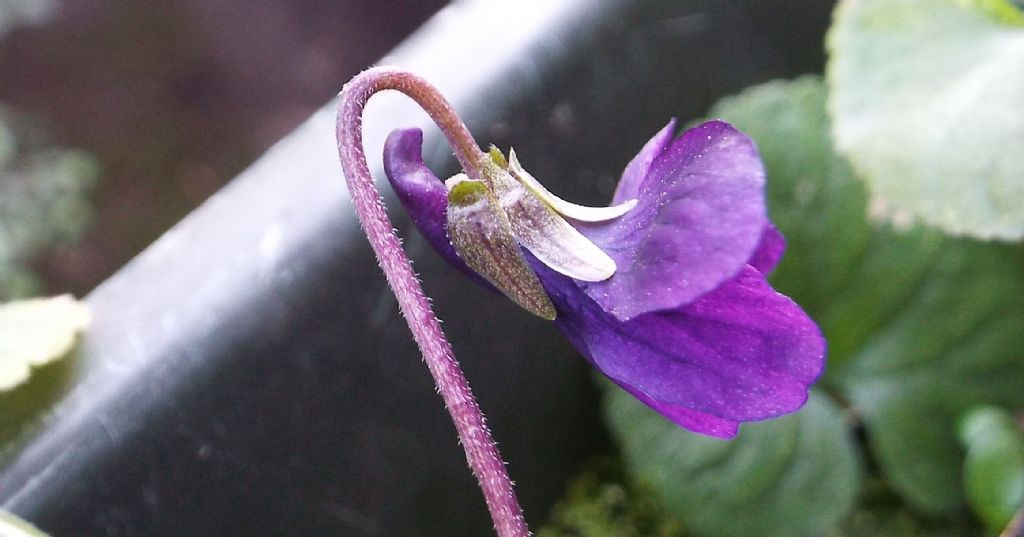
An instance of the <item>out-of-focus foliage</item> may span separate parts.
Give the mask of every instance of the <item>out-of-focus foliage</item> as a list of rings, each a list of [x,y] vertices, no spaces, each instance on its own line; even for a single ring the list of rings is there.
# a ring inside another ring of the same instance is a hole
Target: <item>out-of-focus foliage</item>
[[[1024,257],[1019,247],[950,237],[909,222],[878,221],[878,208],[850,167],[833,149],[824,82],[813,76],[793,81],[764,84],[722,101],[710,113],[740,127],[757,142],[768,171],[769,206],[774,221],[787,237],[788,252],[772,277],[773,285],[805,307],[821,326],[829,343],[829,364],[820,390],[797,415],[743,427],[738,440],[726,444],[681,431],[639,404],[613,394],[609,398],[609,423],[630,471],[650,482],[665,508],[677,514],[695,535],[818,535],[864,529],[864,534],[919,535],[919,524],[885,520],[876,509],[852,508],[860,480],[857,459],[875,461],[884,483],[913,509],[941,518],[950,529],[966,510],[961,476],[965,456],[957,440],[957,419],[977,404],[1024,408]],[[854,442],[852,424],[862,423],[867,443]]]
[[[776,287],[802,304],[821,325],[829,342],[829,365],[822,383],[842,397],[865,422],[870,449],[893,487],[916,507],[936,515],[956,513],[963,505],[960,482],[963,455],[956,442],[956,421],[962,413],[980,403],[1024,407],[1024,330],[1024,260],[1018,247],[945,237],[937,231],[911,226],[901,229],[890,224],[869,222],[867,194],[830,147],[828,119],[824,111],[825,89],[818,79],[807,78],[790,83],[777,83],[750,90],[717,106],[714,113],[734,122],[758,142],[769,173],[770,211],[789,241],[788,251],[772,280]]]
[[[979,534],[978,528],[969,521],[963,519],[947,520],[928,520],[913,511],[895,497],[882,480],[872,479],[866,482],[857,509],[838,526],[821,533],[827,537],[962,537],[975,536]]]
[[[44,147],[26,149],[18,144],[0,113],[0,459],[8,455],[39,415],[65,388],[69,369],[58,364],[32,376],[33,382],[22,385],[34,368],[64,357],[71,348],[77,333],[84,329],[88,316],[84,305],[65,297],[52,300],[6,301],[39,294],[42,286],[29,266],[35,254],[60,242],[74,239],[83,229],[89,218],[90,207],[85,196],[96,175],[96,166],[90,158],[80,153]]]
[[[39,293],[39,284],[27,266],[34,254],[61,241],[73,240],[89,221],[90,209],[86,196],[97,175],[97,166],[91,158],[79,152],[48,148],[21,148],[5,120],[6,115],[0,109],[0,301]]]
[[[41,366],[63,357],[71,350],[79,333],[87,327],[89,320],[89,312],[85,304],[78,302],[68,295],[53,298],[22,300],[0,305],[0,392],[9,390],[28,380],[32,367]]]
[[[841,2],[828,38],[830,61],[828,68],[836,141],[877,197],[885,200],[894,219],[909,216],[955,234],[982,238],[1019,239],[1024,236],[1024,113],[1024,13],[1007,0],[861,0]]]
[[[629,473],[624,473],[613,461],[603,460],[598,464],[592,465],[570,484],[567,494],[555,507],[546,526],[540,529],[537,537],[687,537],[691,535],[676,516],[662,508],[662,504],[650,485],[639,482]],[[907,508],[876,478],[865,482],[857,509],[833,527],[821,529],[814,534],[824,537],[966,537],[979,534],[977,529],[962,521],[927,521]]]
[[[961,438],[967,450],[964,472],[967,497],[972,508],[993,532],[999,532],[1008,525],[1016,513],[1024,507],[1024,435],[1018,425],[1008,413],[998,408],[987,407],[973,410],[965,418],[960,429]]]
[[[751,535],[800,537],[821,535],[822,529],[836,526],[853,506],[860,483],[860,470],[853,439],[840,410],[825,396],[815,393],[800,413],[760,423],[744,424],[737,438],[728,442],[691,433],[664,419],[621,390],[611,390],[606,415],[632,474],[653,486],[667,511],[679,516],[697,536],[744,537]]]
[[[954,0],[959,4],[968,8],[974,9],[978,9],[994,17],[1002,22],[1024,26],[1024,1],[1020,0]]]
[[[97,176],[97,166],[91,158],[79,152],[58,149],[38,140],[37,132],[30,122],[0,107],[0,459],[17,446],[15,441],[35,420],[40,412],[64,389],[67,368],[50,368],[34,376],[35,382],[26,385],[34,367],[42,366],[66,356],[72,348],[78,333],[85,329],[89,318],[87,307],[68,296],[54,298],[5,302],[41,292],[41,285],[29,267],[33,257],[42,250],[77,237],[89,220],[90,208],[85,195]],[[0,36],[14,24],[42,22],[56,5],[48,0],[0,0]],[[0,512],[0,535],[43,535],[30,527],[20,527],[19,521]]]
[[[88,189],[95,182],[98,172],[96,163],[83,153],[58,149],[36,142],[19,131],[32,131],[31,127],[17,130],[13,125],[25,126],[26,121],[13,121],[15,115],[0,107],[0,302],[40,292],[38,282],[27,266],[32,257],[42,249],[76,237],[88,221],[90,209],[85,197]],[[57,5],[51,0],[0,0],[0,37],[14,25],[37,23],[45,21]]]

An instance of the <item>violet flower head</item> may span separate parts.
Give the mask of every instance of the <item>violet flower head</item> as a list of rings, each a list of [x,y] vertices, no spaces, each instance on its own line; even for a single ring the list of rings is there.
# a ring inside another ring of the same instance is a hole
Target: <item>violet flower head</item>
[[[786,243],[765,213],[764,169],[752,140],[722,120],[706,122],[674,138],[675,121],[656,134],[627,166],[609,208],[578,207],[549,194],[510,154],[507,160],[496,148],[484,157],[485,182],[457,176],[444,183],[424,165],[421,155],[422,133],[416,129],[393,131],[385,146],[385,170],[401,202],[420,231],[443,257],[478,281],[499,290],[535,314],[551,319],[585,358],[613,382],[683,428],[722,439],[735,436],[741,422],[762,420],[795,411],[805,403],[809,387],[823,371],[825,343],[818,326],[790,299],[772,289],[765,277],[781,258]]]

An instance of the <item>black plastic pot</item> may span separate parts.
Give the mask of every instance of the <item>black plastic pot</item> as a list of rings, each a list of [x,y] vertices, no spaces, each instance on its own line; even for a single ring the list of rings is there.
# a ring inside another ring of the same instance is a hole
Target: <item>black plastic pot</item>
[[[87,297],[96,319],[70,376],[72,388],[0,472],[0,504],[56,536],[229,535],[265,536],[380,535],[456,536],[489,534],[490,521],[440,401],[351,211],[335,154],[332,106],[328,106]],[[447,7],[384,60],[419,72],[446,91],[481,143],[513,146],[530,171],[563,197],[589,203],[606,202],[625,163],[671,117],[697,119],[715,99],[761,81],[821,70],[822,38],[832,4],[817,0],[591,1],[560,2],[463,2]],[[391,211],[506,457],[530,522],[540,525],[572,474],[594,453],[611,449],[602,430],[598,395],[584,363],[552,327],[460,277],[428,249],[399,210]],[[424,125],[428,161],[440,174],[455,172],[448,150],[422,114],[400,97],[379,97],[366,116],[371,165],[380,175],[379,148],[385,134],[394,127]]]

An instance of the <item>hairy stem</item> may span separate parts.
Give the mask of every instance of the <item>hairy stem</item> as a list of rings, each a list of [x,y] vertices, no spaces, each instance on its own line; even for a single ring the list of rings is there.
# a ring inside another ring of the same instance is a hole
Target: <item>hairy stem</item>
[[[413,74],[392,68],[373,68],[358,75],[345,85],[341,93],[336,126],[340,160],[356,212],[390,286],[395,294],[403,314],[455,425],[469,464],[481,488],[499,537],[525,537],[530,535],[504,464],[466,379],[444,335],[385,211],[382,197],[376,189],[366,161],[362,137],[362,112],[369,97],[382,90],[397,90],[412,98],[427,112],[444,133],[460,163],[471,178],[479,179],[482,153],[466,128],[448,103],[433,86]]]

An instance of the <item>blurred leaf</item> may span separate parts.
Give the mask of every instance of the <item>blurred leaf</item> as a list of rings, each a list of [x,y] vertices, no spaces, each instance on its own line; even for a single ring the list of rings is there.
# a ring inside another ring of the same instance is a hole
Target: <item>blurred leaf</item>
[[[18,301],[0,305],[0,392],[12,389],[27,380],[31,373],[31,367],[43,365],[63,357],[71,350],[79,332],[85,329],[89,321],[89,313],[85,304],[76,301],[68,295],[51,298]]]
[[[969,8],[978,9],[994,17],[998,20],[1005,23],[1024,26],[1024,11],[1021,9],[1019,0],[1016,6],[1012,0],[954,0],[958,3]]]
[[[923,524],[907,511],[882,510],[857,512],[839,528],[828,534],[828,537],[964,537],[977,535],[977,529],[965,529],[962,524],[950,526],[944,525],[937,527],[930,527]]]
[[[979,535],[980,528],[964,518],[951,521],[947,520],[937,521],[924,519],[913,512],[890,491],[881,481],[873,479],[865,484],[865,492],[859,506],[853,514],[845,519],[839,527],[827,533],[827,537],[966,537]]]
[[[621,390],[611,390],[607,398],[607,418],[632,473],[651,485],[659,494],[667,511],[680,518],[695,534],[714,537],[783,536],[790,537],[817,536],[837,524],[853,505],[860,481],[860,469],[855,448],[841,411],[822,394],[815,392],[800,413],[764,422],[744,425],[736,440],[724,441],[701,436],[684,430],[665,419]]]
[[[963,454],[956,442],[956,417],[977,404],[1024,406],[1024,266],[1020,250],[1003,245],[948,238],[936,231],[906,225],[904,230],[867,221],[868,197],[843,162],[831,150],[825,88],[819,79],[809,77],[790,82],[769,83],[722,102],[712,114],[733,122],[758,142],[768,170],[770,209],[775,222],[787,237],[788,251],[772,280],[778,290],[793,297],[820,323],[829,343],[829,365],[822,383],[848,401],[865,422],[871,449],[891,485],[915,506],[935,515],[956,512],[963,503],[960,480]]]
[[[666,513],[647,484],[639,483],[630,474],[624,474],[621,462],[616,459],[601,458],[588,464],[582,473],[572,481],[565,496],[557,503],[547,524],[539,529],[538,537],[684,537],[690,535],[676,517]],[[824,528],[818,534],[827,537],[965,537],[978,535],[980,530],[966,519],[951,521],[931,521],[923,519],[909,509],[877,478],[870,478],[864,483],[858,508],[832,529]],[[733,516],[743,516],[741,511]]]
[[[24,520],[0,508],[0,536],[5,537],[47,537],[47,535],[31,524]]]
[[[1024,15],[1006,0],[859,0],[840,3],[827,41],[831,56],[828,68],[831,95],[830,106],[837,143],[869,185],[873,194],[891,204],[890,214],[897,219],[911,216],[953,234],[986,238],[1019,239],[1024,237],[1024,111]]]
[[[23,297],[40,292],[26,265],[37,252],[58,242],[75,239],[88,222],[91,212],[85,194],[97,175],[97,167],[92,159],[79,152],[48,149],[18,151],[14,136],[5,128],[0,114],[0,300]]]
[[[961,427],[961,437],[968,450],[964,468],[964,475],[967,497],[973,509],[989,528],[996,532],[1006,527],[1017,511],[1024,507],[1024,437],[1010,415],[998,408],[986,407],[973,410],[965,419]]]

